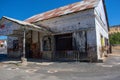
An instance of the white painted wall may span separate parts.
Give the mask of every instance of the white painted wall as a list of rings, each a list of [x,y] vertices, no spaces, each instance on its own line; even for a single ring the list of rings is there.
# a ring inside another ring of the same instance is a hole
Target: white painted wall
[[[52,31],[59,34],[60,33],[65,33],[74,32],[80,30],[85,30],[83,29],[87,30],[88,33],[87,34],[88,44],[93,45],[93,43],[95,47],[96,43],[96,37],[95,24],[94,13],[94,9],[90,9],[90,10],[83,11],[76,13],[71,14],[63,16],[50,19],[42,21],[36,23],[34,23],[38,25],[42,24],[49,27],[51,30]]]
[[[50,28],[50,30],[56,33],[65,33],[66,32],[67,33],[73,31],[79,30],[92,27],[94,28],[95,27],[94,22],[94,10],[92,9],[84,11],[83,11],[76,13],[71,14],[59,17],[48,19],[49,20],[40,21],[34,24],[40,25],[38,24],[40,24],[44,25]]]
[[[6,36],[12,34],[13,34],[13,30],[17,30],[21,28],[22,27],[18,24],[6,19],[2,18],[1,22],[0,23],[2,25],[4,25],[4,28],[0,28],[0,35],[5,35]]]
[[[107,20],[105,16],[107,16],[105,14],[105,10],[104,9],[102,0],[100,0],[99,4],[98,5],[95,9],[94,11],[95,13],[95,22],[96,30],[97,44],[97,51],[98,59],[101,59],[100,54],[101,54],[100,50],[101,46],[101,35],[105,38],[109,39],[108,34],[108,29]]]

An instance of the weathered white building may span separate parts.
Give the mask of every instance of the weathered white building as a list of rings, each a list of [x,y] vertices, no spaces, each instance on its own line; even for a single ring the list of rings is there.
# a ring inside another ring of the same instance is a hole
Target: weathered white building
[[[108,31],[108,21],[105,6],[104,0],[83,0],[83,1],[75,3],[59,8],[40,14],[34,16],[29,18],[24,21],[20,21],[6,17],[3,17],[0,24],[3,25],[3,24],[6,25],[4,22],[7,20],[11,22],[11,23],[15,25],[11,25],[11,27],[16,25],[15,29],[14,27],[9,34],[8,33],[4,33],[6,34],[10,36],[15,36],[15,34],[22,33],[22,31],[20,30],[26,29],[26,56],[31,57],[38,58],[42,58],[52,60],[92,60],[96,61],[98,60],[102,60],[103,54],[108,51],[107,50],[106,48],[104,49],[105,46],[108,46],[109,42]],[[1,28],[3,29],[0,30],[0,34],[4,34],[1,32],[6,29]],[[19,43],[21,39],[23,39],[19,37],[18,41]],[[21,28],[19,27],[24,26],[24,27]],[[17,32],[17,33],[15,32],[16,30]]]

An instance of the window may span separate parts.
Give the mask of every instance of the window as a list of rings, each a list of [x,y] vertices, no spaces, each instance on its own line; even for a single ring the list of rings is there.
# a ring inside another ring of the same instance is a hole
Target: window
[[[49,36],[45,36],[44,38],[43,36],[43,51],[50,51],[51,49],[51,38]]]

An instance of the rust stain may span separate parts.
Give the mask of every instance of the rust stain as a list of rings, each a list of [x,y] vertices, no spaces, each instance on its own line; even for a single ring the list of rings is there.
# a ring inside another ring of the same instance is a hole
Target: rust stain
[[[26,20],[24,21],[29,22],[30,22],[30,23],[42,20],[45,20],[50,18],[59,17],[59,16],[68,14],[80,11],[88,9],[93,8],[98,4],[99,0],[83,0],[83,1],[71,4],[72,5],[69,5],[55,9],[44,13],[39,14],[29,18]]]

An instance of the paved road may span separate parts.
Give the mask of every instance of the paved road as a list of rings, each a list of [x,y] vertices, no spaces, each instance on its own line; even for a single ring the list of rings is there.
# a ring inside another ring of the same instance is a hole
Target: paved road
[[[110,55],[106,60],[104,63],[94,63],[72,62],[40,62],[35,62],[29,61],[28,65],[26,66],[22,66],[19,64],[17,64],[21,61],[6,61],[2,63],[0,63],[0,80],[120,80],[120,56],[116,55]]]
[[[0,80],[120,80],[120,57],[114,56],[110,56],[106,61],[105,63],[75,63],[77,62],[72,63],[68,62],[62,63],[44,62],[43,63],[35,62],[28,62],[30,63],[26,66],[20,66],[17,61],[8,61],[3,63],[5,64],[0,64]]]

